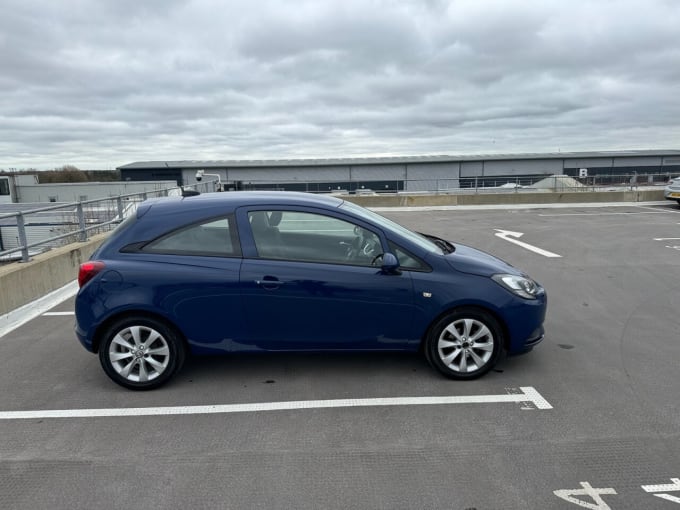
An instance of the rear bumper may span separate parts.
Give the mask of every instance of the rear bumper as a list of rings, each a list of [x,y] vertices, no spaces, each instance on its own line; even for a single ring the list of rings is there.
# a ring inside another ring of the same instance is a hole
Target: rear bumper
[[[75,329],[75,333],[76,337],[83,347],[87,350],[91,352],[94,352],[92,343],[88,341],[88,339],[84,332],[80,331],[76,325]]]

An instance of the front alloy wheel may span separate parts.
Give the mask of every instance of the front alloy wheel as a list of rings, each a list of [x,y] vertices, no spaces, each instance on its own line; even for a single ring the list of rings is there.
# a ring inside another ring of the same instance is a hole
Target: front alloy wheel
[[[503,341],[502,331],[495,319],[485,311],[476,309],[459,309],[442,318],[429,332],[425,348],[428,359],[435,368],[448,377],[458,379],[473,379],[486,373],[494,366],[498,359]]]
[[[131,389],[150,389],[163,385],[180,367],[184,358],[183,346],[172,329],[155,319],[131,317],[118,322],[108,329],[99,350],[100,361],[107,375],[118,384]]]

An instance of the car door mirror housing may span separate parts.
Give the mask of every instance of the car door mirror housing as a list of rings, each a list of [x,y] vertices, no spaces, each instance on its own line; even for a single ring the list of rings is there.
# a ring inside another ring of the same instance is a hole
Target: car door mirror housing
[[[399,264],[397,257],[391,253],[385,253],[382,258],[382,263],[381,268],[383,272],[388,273],[394,273],[398,272]]]

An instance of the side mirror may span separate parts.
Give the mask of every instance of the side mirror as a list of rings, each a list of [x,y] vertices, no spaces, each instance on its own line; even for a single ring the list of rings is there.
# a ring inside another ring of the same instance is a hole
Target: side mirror
[[[382,263],[381,268],[383,272],[389,274],[394,273],[398,273],[399,263],[397,258],[394,254],[390,253],[385,253],[382,257]]]

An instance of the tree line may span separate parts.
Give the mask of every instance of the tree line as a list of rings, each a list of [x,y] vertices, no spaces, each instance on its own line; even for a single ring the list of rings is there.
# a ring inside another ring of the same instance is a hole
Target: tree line
[[[13,172],[15,174],[33,174],[37,175],[40,183],[61,183],[84,182],[103,182],[120,181],[120,172],[117,170],[82,170],[73,165],[64,165],[63,167],[50,170],[41,170],[30,169]]]

